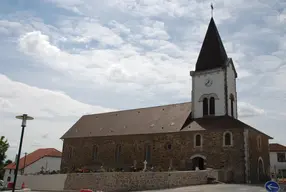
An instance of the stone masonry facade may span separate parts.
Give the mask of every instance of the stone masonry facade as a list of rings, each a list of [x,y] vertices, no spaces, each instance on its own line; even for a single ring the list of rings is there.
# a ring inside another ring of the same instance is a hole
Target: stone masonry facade
[[[250,129],[249,134],[249,166],[250,164],[249,173],[249,180],[253,183],[259,183],[270,180],[270,167],[269,146],[269,138],[265,135],[260,134]],[[258,164],[259,159],[262,159],[263,163],[263,171],[262,169],[263,174],[260,176],[263,177],[259,179],[259,166],[258,168],[259,162]],[[261,139],[261,147],[258,146],[258,140],[259,136]]]
[[[64,190],[79,190],[85,188],[90,189],[94,191],[110,191],[108,192],[117,191],[136,191],[160,189],[172,188],[193,185],[207,184],[207,177],[209,173],[206,169],[201,171],[171,172],[155,172],[157,173],[149,172],[120,172],[98,173],[72,174],[68,174],[66,179],[65,184]]]
[[[161,134],[137,135],[133,135],[106,137],[99,137],[64,139],[62,162],[61,167],[62,172],[72,172],[73,169],[89,166],[100,167],[102,164],[104,167],[121,168],[126,169],[134,164],[134,160],[136,160],[138,168],[143,168],[143,164],[145,152],[145,146],[149,144],[151,147],[150,161],[147,165],[148,167],[153,166],[159,168],[163,171],[167,171],[170,165],[170,159],[174,170],[191,170],[191,157],[198,156],[205,158],[205,168],[221,169],[229,172],[228,173],[229,182],[244,183],[245,181],[244,139],[243,129],[222,129],[224,130],[204,131],[189,131]],[[233,136],[233,146],[223,147],[223,135],[225,131],[230,131]],[[202,147],[195,147],[194,141],[194,137],[198,132],[202,137]],[[115,153],[117,144],[121,144],[121,150],[120,157],[117,159]],[[98,146],[96,159],[93,158],[93,149],[95,145]],[[72,155],[71,153],[70,149],[72,149]]]

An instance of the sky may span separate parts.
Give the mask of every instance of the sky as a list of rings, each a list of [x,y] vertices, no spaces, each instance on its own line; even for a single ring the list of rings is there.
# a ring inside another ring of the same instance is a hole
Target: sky
[[[8,158],[14,159],[17,152],[21,130],[21,121],[14,116],[26,113],[36,119],[27,123],[24,140],[22,154],[39,148],[52,147],[62,150],[62,142],[60,138],[82,115],[86,114],[186,102],[191,101],[191,78],[188,73],[194,68],[211,15],[210,1],[199,0],[48,0],[1,0],[0,5],[0,136],[4,135],[10,143]],[[286,34],[286,1],[250,0],[214,0],[214,17],[228,56],[232,58],[238,74],[237,85],[239,119],[275,138],[271,141],[286,145],[286,110]]]

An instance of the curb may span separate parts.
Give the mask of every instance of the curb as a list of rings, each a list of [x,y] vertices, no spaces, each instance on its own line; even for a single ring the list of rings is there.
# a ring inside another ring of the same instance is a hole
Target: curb
[[[14,190],[17,192],[30,192],[32,190],[29,188],[23,188],[25,189]]]

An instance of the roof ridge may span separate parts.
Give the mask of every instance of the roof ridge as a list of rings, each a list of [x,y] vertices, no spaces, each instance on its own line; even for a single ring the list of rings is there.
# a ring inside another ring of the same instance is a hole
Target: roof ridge
[[[278,143],[269,143],[269,145],[277,145],[282,146],[286,148],[286,146]]]
[[[87,116],[99,115],[104,114],[110,114],[120,112],[127,112],[131,111],[144,110],[149,109],[162,107],[166,107],[174,105],[179,105],[183,104],[192,103],[191,101],[189,102],[173,103],[171,104],[161,105],[146,107],[136,108],[132,109],[128,109],[113,111],[108,112],[98,113],[83,115],[82,117]]]
[[[39,148],[26,155],[27,161],[25,165],[25,167],[24,166],[22,161],[24,161],[25,157],[26,156],[21,157],[19,161],[19,169],[22,169],[30,165],[34,163],[44,157],[48,156],[54,152],[58,152],[61,153],[60,151],[54,148]],[[16,164],[17,163],[13,162],[4,167],[4,169],[15,169]]]

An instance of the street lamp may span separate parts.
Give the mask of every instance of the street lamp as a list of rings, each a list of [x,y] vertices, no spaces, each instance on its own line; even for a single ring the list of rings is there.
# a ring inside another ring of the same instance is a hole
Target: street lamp
[[[19,146],[17,159],[16,163],[16,167],[14,177],[14,182],[12,192],[16,191],[15,190],[17,178],[19,166],[19,163],[21,154],[22,142],[23,142],[24,130],[25,129],[27,120],[33,120],[34,118],[27,115],[28,114],[24,114],[20,116],[16,116],[17,119],[21,119],[22,120],[22,124],[21,125],[22,129],[20,141],[20,145]]]

